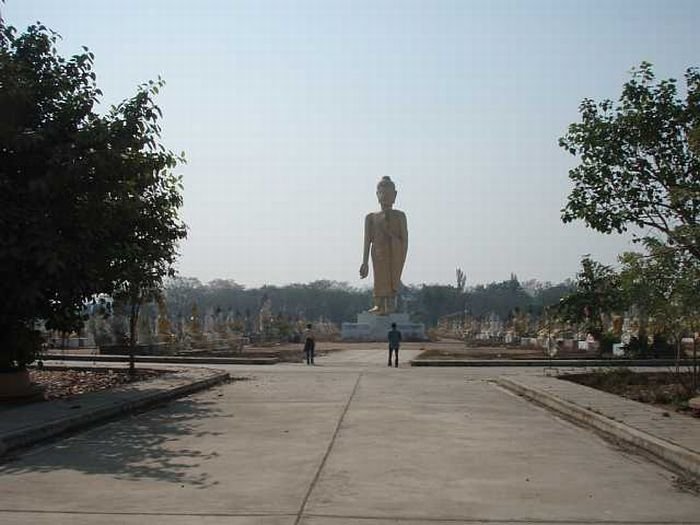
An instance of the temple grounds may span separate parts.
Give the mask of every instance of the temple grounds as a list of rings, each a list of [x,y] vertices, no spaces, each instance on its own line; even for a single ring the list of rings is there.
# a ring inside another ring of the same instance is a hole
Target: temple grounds
[[[286,363],[270,366],[229,367],[232,375],[250,378],[221,386],[70,437],[33,448],[0,465],[0,521],[5,524],[45,523],[260,524],[342,524],[563,523],[700,523],[700,497],[683,489],[683,480],[665,468],[610,443],[505,390],[492,381],[498,377],[525,378],[543,375],[539,368],[424,369],[408,366],[408,360],[420,353],[420,348],[402,350],[400,369],[388,368],[383,348],[366,348],[331,352],[318,358],[319,366]]]

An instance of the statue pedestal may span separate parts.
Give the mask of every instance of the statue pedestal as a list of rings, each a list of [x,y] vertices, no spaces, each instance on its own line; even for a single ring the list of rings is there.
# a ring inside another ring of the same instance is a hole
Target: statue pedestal
[[[391,329],[391,324],[396,323],[398,330],[402,332],[402,341],[421,341],[426,339],[425,332],[425,326],[421,323],[414,323],[410,321],[409,313],[396,313],[385,315],[380,315],[368,312],[363,312],[357,315],[357,323],[343,322],[341,330],[341,339],[347,341],[377,341],[386,342],[388,333]]]

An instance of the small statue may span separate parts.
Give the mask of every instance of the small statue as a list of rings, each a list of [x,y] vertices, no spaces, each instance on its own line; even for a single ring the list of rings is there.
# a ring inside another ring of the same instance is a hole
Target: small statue
[[[264,333],[271,324],[271,320],[273,319],[272,310],[272,301],[265,292],[261,300],[261,306],[259,311],[258,320],[258,327],[259,333]]]
[[[370,312],[385,315],[396,311],[398,293],[401,283],[401,276],[407,254],[408,240],[407,223],[405,214],[401,211],[392,209],[397,193],[394,183],[388,176],[384,176],[377,185],[377,197],[382,211],[367,214],[365,219],[363,261],[359,271],[361,279],[368,276],[368,259],[371,251],[374,282],[373,295],[374,305]]]

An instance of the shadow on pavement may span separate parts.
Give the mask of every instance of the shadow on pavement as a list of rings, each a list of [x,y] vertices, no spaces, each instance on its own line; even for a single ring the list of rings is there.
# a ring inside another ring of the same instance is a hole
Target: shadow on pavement
[[[16,457],[7,458],[0,465],[0,475],[72,470],[95,475],[106,475],[123,480],[136,480],[151,479],[203,488],[218,485],[200,468],[204,462],[218,458],[218,452],[198,449],[197,443],[203,443],[202,437],[222,434],[203,430],[202,420],[234,416],[222,413],[214,401],[187,397],[146,412],[139,413],[55,442],[47,446],[26,452]]]

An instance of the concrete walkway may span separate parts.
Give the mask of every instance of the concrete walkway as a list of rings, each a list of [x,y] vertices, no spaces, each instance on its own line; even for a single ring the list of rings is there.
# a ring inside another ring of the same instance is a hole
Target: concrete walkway
[[[576,421],[592,427],[631,445],[640,447],[656,459],[668,462],[678,468],[700,477],[700,421],[692,419],[688,416],[630,400],[618,396],[552,377],[534,375],[520,378],[498,378],[498,383],[513,391],[536,401]]]
[[[179,369],[167,368],[171,373],[150,380],[123,385],[113,389],[88,393],[78,397],[54,400],[41,403],[22,404],[12,407],[3,406],[0,412],[0,457],[17,449],[70,432],[82,430],[88,426],[116,417],[159,404],[205,389],[228,380],[229,374],[224,371],[201,368]]]
[[[678,489],[672,473],[643,458],[623,452],[602,439],[499,387],[490,380],[505,374],[518,379],[543,373],[534,369],[418,369],[405,364],[398,369],[386,367],[384,348],[333,353],[318,359],[319,367],[294,364],[227,369],[248,381],[237,381],[27,452],[0,467],[0,522],[4,524],[201,524],[368,525],[429,523],[548,524],[700,524],[700,497]]]

